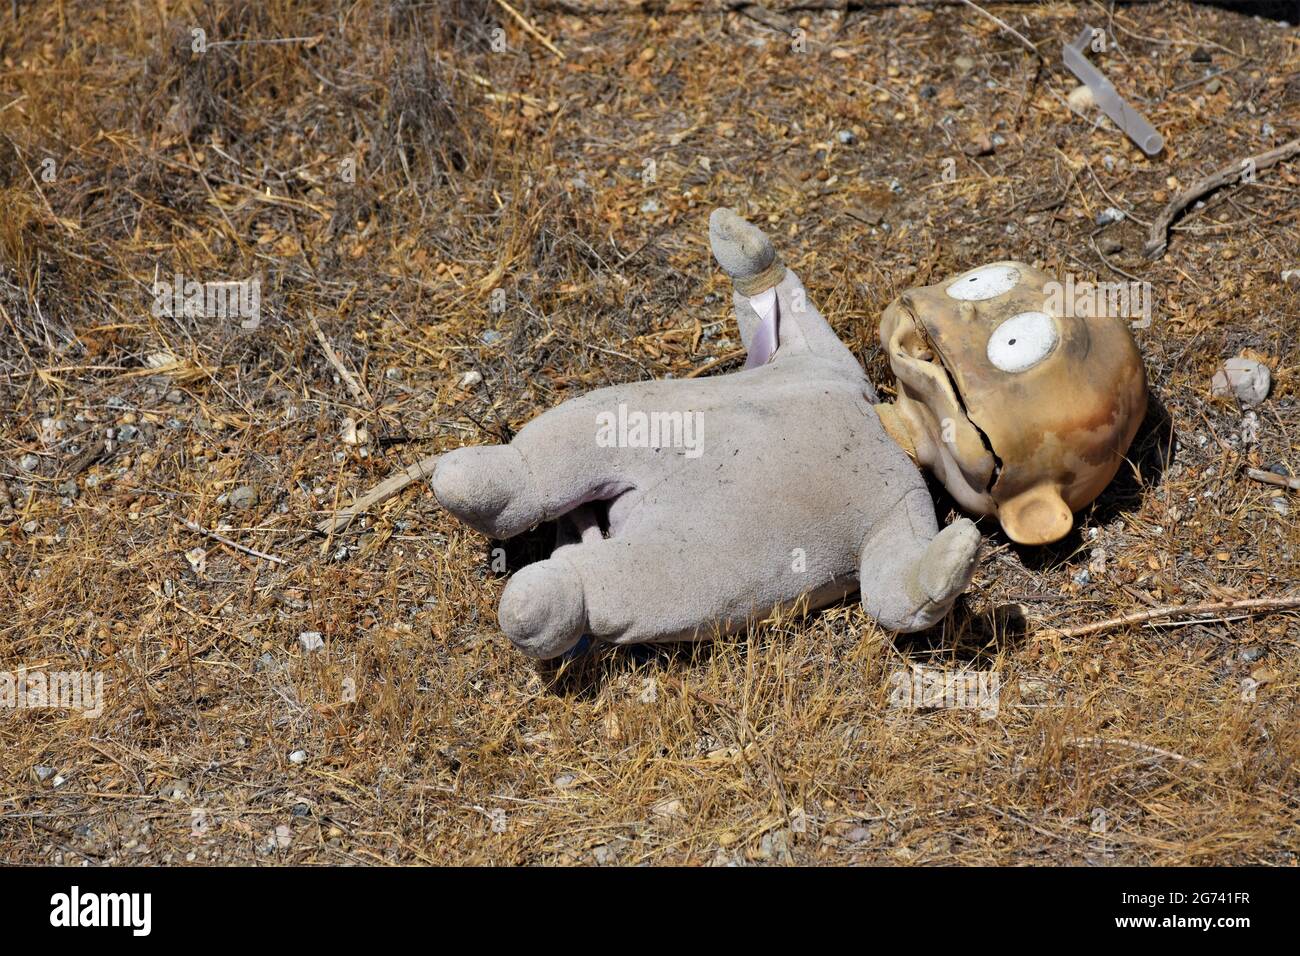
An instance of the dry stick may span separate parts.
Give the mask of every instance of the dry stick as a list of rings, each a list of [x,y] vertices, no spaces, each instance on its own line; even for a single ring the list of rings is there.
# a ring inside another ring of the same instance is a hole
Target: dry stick
[[[499,5],[519,23],[522,28],[561,60],[566,59],[565,54],[559,49],[543,34],[505,0],[495,0]]]
[[[373,401],[359,382],[343,364],[319,325],[314,315],[309,315],[309,322],[327,359],[339,374],[349,391],[358,402],[368,405],[373,406]]]
[[[745,348],[740,348],[709,360],[705,363],[689,372],[683,377],[688,379],[698,377],[722,364],[744,356],[748,353]]]
[[[1186,757],[1178,753],[1136,741],[1119,738],[1086,737],[1069,739],[1066,743],[1073,746],[1091,746],[1100,748],[1109,745],[1123,746],[1148,753],[1154,756],[1168,757],[1196,767],[1204,767],[1203,763],[1197,760]]]
[[[1145,250],[1148,257],[1154,259],[1162,255],[1167,247],[1167,233],[1170,225],[1182,210],[1205,195],[1223,186],[1241,181],[1247,170],[1257,172],[1300,154],[1300,139],[1296,139],[1273,150],[1250,157],[1223,168],[1197,182],[1173,198],[1151,225]]]
[[[1254,613],[1300,608],[1300,596],[1249,599],[1176,606],[1164,606],[1145,611],[1139,611],[1093,623],[1063,628],[1047,627],[1059,636],[1074,637],[1096,633],[1129,624],[1140,623],[1176,616],[1238,611]]]
[[[794,28],[786,18],[767,9],[759,4],[745,0],[726,0],[726,8],[780,33],[791,34]]]
[[[1300,491],[1300,478],[1285,476],[1255,468],[1247,468],[1244,473],[1251,479],[1264,483],[1293,490]]]
[[[1004,30],[1016,38],[1041,60],[1042,56],[1035,44],[1030,41],[1000,18],[969,0],[961,0],[965,5],[975,10],[992,21]]]
[[[192,521],[185,519],[180,519],[183,525],[193,532],[207,536],[227,546],[244,553],[279,564],[284,564],[285,560],[276,556],[262,552],[240,544],[213,531],[206,529]]]
[[[344,509],[340,509],[332,516],[319,523],[316,527],[317,531],[327,534],[343,530],[358,516],[390,498],[411,484],[431,476],[434,464],[439,455],[434,454],[418,461],[386,479],[369,492]]]

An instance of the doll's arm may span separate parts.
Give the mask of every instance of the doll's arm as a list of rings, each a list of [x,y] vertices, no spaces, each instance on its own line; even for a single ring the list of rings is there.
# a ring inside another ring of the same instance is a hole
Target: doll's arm
[[[887,517],[872,528],[861,546],[860,585],[863,608],[886,628],[906,632],[925,629],[943,618],[969,583],[976,564],[980,535],[973,522],[963,517],[939,532],[931,498],[923,488],[907,492]]]
[[[856,360],[812,302],[797,275],[783,265],[767,235],[729,209],[721,208],[711,213],[709,229],[711,246],[717,262],[734,281],[733,300],[742,341],[751,355],[746,367],[762,366],[776,357],[810,353],[860,373]]]

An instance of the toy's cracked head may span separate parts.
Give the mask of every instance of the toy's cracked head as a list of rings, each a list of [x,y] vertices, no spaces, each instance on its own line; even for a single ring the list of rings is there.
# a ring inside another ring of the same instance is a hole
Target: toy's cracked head
[[[898,382],[898,400],[885,422],[921,464],[931,469],[962,507],[974,513],[996,515],[1012,541],[1041,545],[1064,537],[1072,526],[1073,512],[1093,501],[1114,476],[1145,413],[1147,398],[1144,368],[1125,319],[1067,315],[1051,276],[1024,263],[1005,261],[979,267],[934,285],[908,290],[887,308],[880,323],[881,339]]]

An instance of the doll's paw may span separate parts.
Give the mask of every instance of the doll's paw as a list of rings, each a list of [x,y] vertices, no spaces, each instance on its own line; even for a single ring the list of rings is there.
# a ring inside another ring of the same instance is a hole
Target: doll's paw
[[[718,208],[710,216],[709,229],[710,243],[714,255],[721,268],[733,279],[747,280],[757,276],[773,266],[776,259],[775,249],[766,234],[728,208]]]
[[[981,536],[971,519],[962,518],[945,528],[930,542],[918,564],[917,580],[928,604],[919,613],[932,624],[945,616],[958,596],[968,587],[976,565]]]
[[[519,650],[531,657],[545,659],[557,657],[574,647],[582,637],[586,626],[586,610],[583,588],[578,576],[566,561],[554,558],[526,566],[513,576],[502,595],[498,611],[499,623],[503,632]]]
[[[502,520],[526,479],[526,472],[517,450],[508,445],[457,448],[439,458],[430,484],[440,505],[460,520],[486,534],[509,536],[514,530],[502,527]]]

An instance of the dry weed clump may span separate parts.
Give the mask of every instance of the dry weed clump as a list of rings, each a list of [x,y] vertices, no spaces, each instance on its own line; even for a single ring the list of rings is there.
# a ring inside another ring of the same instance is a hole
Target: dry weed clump
[[[1225,613],[1076,632],[1079,626],[1154,607],[1296,594],[1300,505],[1293,493],[1243,478],[1242,466],[1300,473],[1296,377],[1300,305],[1280,273],[1296,267],[1300,169],[1288,161],[1187,211],[1158,261],[1144,257],[1145,228],[1176,192],[1207,172],[1300,135],[1300,47],[1294,27],[1197,4],[995,6],[1047,55],[1045,63],[970,9],[850,4],[848,14],[762,6],[805,32],[808,54],[755,17],[688,0],[646,6],[512,1],[531,31],[495,2],[199,2],[127,7],[70,0],[0,17],[0,672],[92,670],[105,676],[104,712],[93,720],[64,709],[0,710],[0,858],[9,863],[508,863],[1295,864],[1300,613]],[[544,552],[548,528],[515,543],[488,542],[448,518],[418,482],[342,532],[319,537],[312,526],[404,464],[459,444],[504,440],[538,412],[592,388],[630,379],[731,370],[740,362],[726,286],[708,258],[706,214],[729,204],[763,225],[885,392],[891,379],[874,333],[880,310],[903,289],[990,259],[1016,257],[1084,277],[1148,280],[1157,294],[1154,324],[1137,333],[1152,383],[1153,408],[1122,475],[1057,547],[1018,549],[991,526],[974,588],[942,629],[903,639],[880,632],[852,602],[696,646],[595,650],[564,665],[534,668],[495,629],[502,577]],[[1116,46],[1101,65],[1167,137],[1167,151],[1149,160],[1111,127],[1071,113],[1056,49],[1086,23],[1104,25]],[[156,312],[152,284],[179,276],[200,282],[260,281],[258,320]],[[998,676],[997,710],[898,706],[915,668]],[[1209,391],[1221,360],[1244,351],[1272,368],[1272,395],[1250,411]],[[1126,218],[1097,226],[1109,206]]]

